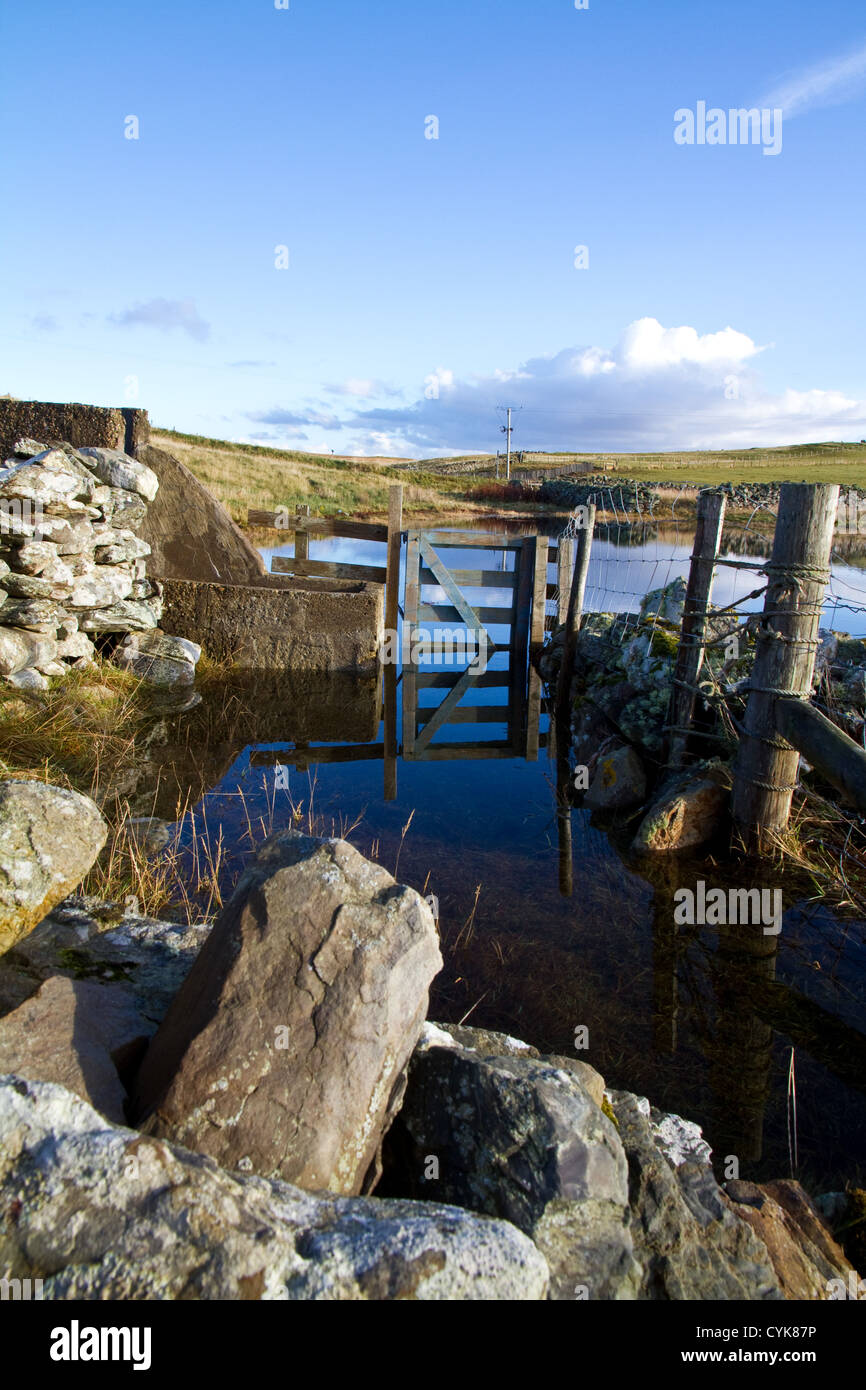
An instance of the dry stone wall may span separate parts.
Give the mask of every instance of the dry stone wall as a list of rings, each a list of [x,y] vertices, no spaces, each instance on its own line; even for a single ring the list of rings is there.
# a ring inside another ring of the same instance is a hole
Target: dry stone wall
[[[137,534],[159,485],[154,472],[121,450],[98,447],[77,448],[66,441],[50,447],[26,436],[15,441],[0,473],[0,677],[22,688],[44,688],[48,677],[63,675],[69,665],[93,660],[96,640],[103,634],[148,634],[157,629],[162,612],[161,587],[147,578],[146,563],[151,548]]]

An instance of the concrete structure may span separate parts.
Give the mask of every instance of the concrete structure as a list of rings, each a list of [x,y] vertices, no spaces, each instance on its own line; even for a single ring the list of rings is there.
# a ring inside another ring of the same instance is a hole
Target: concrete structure
[[[275,670],[316,671],[374,671],[384,634],[384,585],[323,580],[278,578],[264,574],[256,584],[236,585],[169,579],[164,582],[164,629],[199,643],[214,661],[231,660],[243,667]]]

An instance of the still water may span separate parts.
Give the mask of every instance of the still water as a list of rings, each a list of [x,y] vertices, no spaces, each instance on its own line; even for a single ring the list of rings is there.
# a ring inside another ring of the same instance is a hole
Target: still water
[[[215,727],[205,704],[187,718],[185,757],[192,753],[207,790],[197,809],[230,848],[227,873],[234,877],[251,850],[250,825],[264,832],[313,819],[318,833],[341,833],[405,882],[438,897],[445,967],[434,986],[429,1017],[507,1031],[547,1051],[575,1055],[576,1030],[587,1029],[589,1047],[578,1054],[601,1071],[610,1086],[634,1091],[703,1125],[721,1175],[729,1155],[738,1158],[740,1175],[758,1180],[795,1174],[817,1193],[866,1176],[866,924],[836,916],[810,886],[762,865],[736,868],[704,859],[649,868],[628,852],[634,827],[609,836],[581,808],[569,810],[573,863],[572,892],[563,892],[554,759],[544,745],[550,722],[542,712],[538,758],[484,756],[477,744],[506,739],[507,708],[491,710],[490,721],[447,729],[448,743],[466,743],[466,755],[443,760],[397,761],[397,798],[385,800],[381,691],[375,679],[299,678],[238,696],[230,733]],[[636,607],[641,593],[688,571],[691,536],[658,533],[625,548],[614,535],[596,538],[588,587],[589,608],[620,611]],[[673,892],[702,878],[711,886],[782,887],[785,913],[779,938],[731,929],[673,926]],[[837,563],[826,618],[855,635],[866,633],[860,602],[866,582],[854,556]],[[336,540],[311,545],[311,557],[381,564],[380,547]],[[713,599],[725,604],[759,586],[753,573],[722,569]],[[490,689],[470,692],[465,704],[506,702]],[[511,565],[514,554],[486,551],[485,569]],[[477,566],[477,551],[449,555],[458,567]],[[442,690],[422,689],[420,703],[438,703]],[[789,1095],[793,1063],[797,1110]]]

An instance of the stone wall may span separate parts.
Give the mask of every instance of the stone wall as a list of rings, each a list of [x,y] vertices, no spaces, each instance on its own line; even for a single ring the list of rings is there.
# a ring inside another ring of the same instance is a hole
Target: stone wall
[[[254,585],[229,585],[168,579],[164,583],[165,621],[172,633],[199,643],[213,660],[232,660],[242,667],[297,670],[370,671],[376,668],[384,627],[384,585],[322,580],[296,580],[265,575]]]
[[[32,437],[15,442],[0,474],[0,677],[21,688],[46,688],[48,677],[63,675],[70,664],[92,661],[100,634],[149,633],[158,627],[162,609],[159,587],[147,579],[145,562],[150,547],[136,535],[159,484],[151,470],[120,451],[97,448],[77,449],[67,442],[46,450]]]
[[[135,457],[149,437],[150,431],[147,411],[129,408],[107,408],[77,403],[54,403],[0,398],[0,461],[12,453],[16,441],[25,438],[52,443],[63,440],[78,448],[87,446],[119,449]]]

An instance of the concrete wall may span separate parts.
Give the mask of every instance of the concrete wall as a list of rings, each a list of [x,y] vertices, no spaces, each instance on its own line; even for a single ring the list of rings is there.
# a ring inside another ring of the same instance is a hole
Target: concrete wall
[[[0,398],[0,465],[10,453],[16,441],[23,436],[44,443],[67,441],[77,448],[87,447],[120,448],[133,455],[149,438],[150,430],[147,411],[127,408],[105,408],[76,403],[68,404]]]
[[[265,575],[254,585],[232,585],[172,579],[165,580],[163,630],[199,643],[213,660],[232,660],[242,667],[271,670],[371,672],[376,669],[384,628],[384,586],[324,580],[296,580]]]

